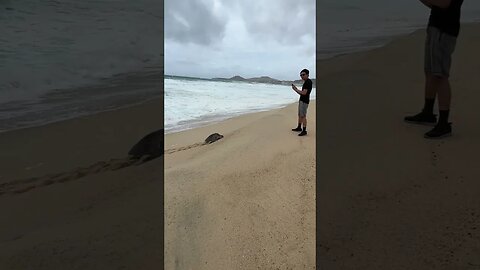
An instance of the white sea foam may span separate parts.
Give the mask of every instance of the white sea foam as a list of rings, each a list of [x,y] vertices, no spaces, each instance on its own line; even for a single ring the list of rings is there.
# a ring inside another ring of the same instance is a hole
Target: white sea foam
[[[257,83],[209,81],[205,80],[177,79],[166,78],[164,81],[165,89],[165,99],[164,103],[165,109],[164,122],[166,132],[170,132],[182,130],[216,121],[238,115],[256,111],[269,110],[275,108],[279,108],[298,101],[299,95],[293,91],[289,85],[280,85]],[[310,96],[311,100],[315,98],[315,87]]]

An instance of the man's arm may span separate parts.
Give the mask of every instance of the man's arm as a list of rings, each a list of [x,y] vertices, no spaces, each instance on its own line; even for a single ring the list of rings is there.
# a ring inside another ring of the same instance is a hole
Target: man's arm
[[[445,9],[449,7],[452,1],[453,0],[420,0],[422,3],[431,8],[435,6],[440,8]]]
[[[308,91],[307,89],[302,89],[301,91],[294,85],[293,84],[292,89],[298,93],[300,95],[305,95],[309,92]]]

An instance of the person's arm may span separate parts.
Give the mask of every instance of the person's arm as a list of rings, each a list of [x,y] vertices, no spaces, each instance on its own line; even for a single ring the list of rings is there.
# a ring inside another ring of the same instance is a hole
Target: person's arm
[[[445,9],[449,7],[452,1],[453,0],[420,0],[422,3],[431,8],[435,6],[440,8]]]
[[[299,90],[296,86],[292,84],[292,89],[300,95],[307,95],[308,92],[307,89],[305,89]]]

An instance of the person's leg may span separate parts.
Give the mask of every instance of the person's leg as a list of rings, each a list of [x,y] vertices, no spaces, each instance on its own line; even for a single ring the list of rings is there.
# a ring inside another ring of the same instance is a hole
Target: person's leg
[[[435,76],[434,76],[430,74],[425,74],[425,98],[424,107],[422,111],[424,113],[429,114],[433,114],[433,109],[437,92],[437,87],[435,79]]]
[[[432,124],[436,123],[436,118],[433,112],[435,102],[435,98],[437,94],[437,90],[439,85],[438,79],[433,75],[429,73],[426,73],[425,76],[424,102],[424,106],[420,113],[412,116],[405,117],[405,121],[410,122],[415,122],[419,123]]]
[[[436,115],[433,114],[433,110],[438,89],[438,80],[433,74],[439,72],[438,68],[439,64],[438,53],[438,41],[440,38],[440,33],[437,28],[427,27],[427,35],[425,43],[424,62],[425,83],[424,94],[424,106],[420,113],[411,116],[407,116],[403,119],[407,122],[421,124],[434,125],[437,121]]]
[[[301,116],[301,105],[299,101],[298,112],[298,119],[297,123],[298,123],[296,128],[293,128],[292,131],[300,131],[302,130],[301,127],[303,120]]]
[[[425,100],[424,107],[422,111],[427,114],[433,114],[433,109],[437,92],[437,88],[436,84],[435,77],[432,73],[435,68],[435,61],[433,53],[435,49],[435,39],[436,41],[438,32],[431,28],[427,30],[427,37],[425,47],[424,71],[425,73]]]
[[[299,135],[299,136],[303,136],[307,134],[307,129],[306,131],[307,125],[307,121],[306,117],[307,113],[308,104],[304,103],[302,105],[302,119],[303,129]]]
[[[434,100],[436,94],[438,97],[438,107],[440,112],[445,111],[449,111],[450,107],[451,99],[451,89],[448,76],[444,76],[426,75],[426,79],[425,98],[426,102],[423,111],[426,113],[433,113],[433,104],[431,104]],[[448,115],[446,119],[441,120],[448,120]]]
[[[433,82],[438,98],[438,105],[440,118],[436,126],[431,130],[425,134],[425,138],[439,138],[451,135],[452,131],[451,125],[448,121],[451,102],[451,89],[449,81],[450,68],[451,64],[451,57],[454,51],[456,43],[456,37],[444,33],[440,33],[437,45],[433,51],[434,73]]]
[[[435,86],[438,98],[439,110],[439,120],[436,126],[431,130],[425,134],[424,138],[440,138],[446,136],[451,135],[452,130],[451,125],[448,121],[451,99],[451,89],[448,77],[448,75],[439,75],[434,77],[432,81]]]
[[[436,95],[435,82],[435,76],[430,74],[425,74],[425,98],[428,99],[435,99]]]
[[[303,129],[299,136],[303,136],[307,134],[307,121],[306,117],[307,113],[308,105],[307,103],[302,102],[302,111],[301,109],[302,119]]]
[[[306,115],[302,117],[303,130],[301,132],[298,136],[303,136],[307,134],[307,129],[306,131],[307,125]]]
[[[448,77],[437,77],[438,82],[438,86],[437,90],[438,94],[439,112],[440,114],[439,123],[446,124],[448,123],[448,117],[450,108],[451,98],[451,89]]]
[[[439,110],[448,110],[450,109],[451,97],[451,88],[448,77],[439,77],[437,78],[438,82],[438,86],[437,90],[438,94]]]
[[[292,129],[292,131],[300,131],[302,130],[301,125],[302,127],[302,119],[299,115],[298,118],[298,122],[297,127]]]

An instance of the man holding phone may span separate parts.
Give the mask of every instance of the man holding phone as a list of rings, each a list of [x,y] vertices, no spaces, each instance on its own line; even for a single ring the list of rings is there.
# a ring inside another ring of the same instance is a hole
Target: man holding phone
[[[419,0],[425,5],[431,9],[427,30],[427,36],[425,46],[425,57],[424,68],[426,81],[425,84],[425,101],[423,110],[418,114],[411,116],[407,116],[404,120],[408,122],[422,124],[436,124],[435,127],[424,135],[425,138],[440,138],[446,136],[451,135],[451,123],[447,122],[450,110],[451,93],[451,89],[449,81],[449,74],[451,63],[451,56],[455,48],[456,42],[460,28],[460,20],[461,6],[464,0]],[[439,118],[438,122],[433,110],[436,95],[438,95]]]
[[[307,120],[306,118],[309,101],[309,97],[312,90],[312,82],[309,78],[309,69],[303,69],[300,73],[301,78],[304,82],[301,91],[292,83],[292,89],[300,95],[299,101],[298,112],[298,124],[297,128],[292,129],[292,131],[302,131],[297,136],[304,136],[308,134],[306,129],[307,125]],[[301,128],[303,123],[303,129]]]

